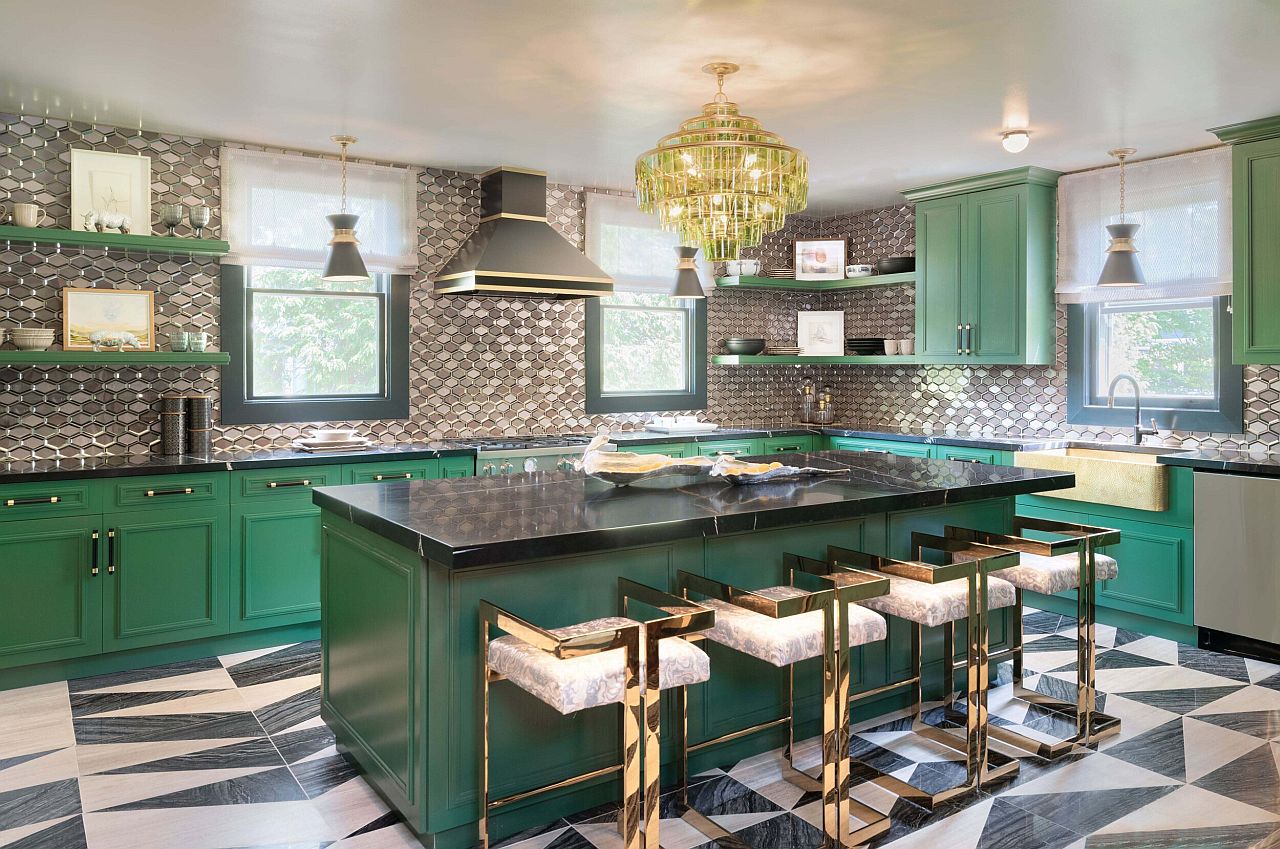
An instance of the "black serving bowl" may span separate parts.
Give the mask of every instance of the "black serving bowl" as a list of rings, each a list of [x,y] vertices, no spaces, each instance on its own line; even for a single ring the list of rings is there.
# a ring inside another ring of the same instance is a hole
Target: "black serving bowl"
[[[910,272],[915,270],[915,256],[898,256],[885,259],[877,263],[877,272],[880,274],[893,274],[897,273]]]
[[[757,338],[731,338],[722,341],[722,345],[730,354],[741,355],[757,355],[764,351],[766,344],[766,340]]]

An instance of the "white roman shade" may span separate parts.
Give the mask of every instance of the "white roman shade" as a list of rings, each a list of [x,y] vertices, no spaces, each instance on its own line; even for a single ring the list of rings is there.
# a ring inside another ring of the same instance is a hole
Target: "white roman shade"
[[[222,147],[221,168],[223,229],[231,248],[226,263],[322,268],[332,231],[325,217],[340,210],[341,163],[333,159]],[[361,254],[370,272],[413,273],[417,267],[416,191],[417,171],[411,168],[348,163],[348,211],[360,215],[357,232]]]
[[[657,217],[640,211],[634,196],[587,192],[585,196],[586,216],[585,232],[587,256],[613,278],[615,291],[646,292],[669,295],[674,286],[677,258],[674,249],[680,244],[678,234],[660,229]],[[699,273],[704,291],[708,288],[710,269],[700,258]]]
[[[1097,288],[1109,240],[1103,226],[1119,222],[1119,170],[1116,166],[1063,176],[1058,183],[1058,251],[1057,298],[1066,303],[1131,300],[1150,300],[1227,295],[1231,294],[1231,150],[1225,146],[1126,165],[1126,221],[1141,225],[1134,238],[1147,286],[1129,288]]]

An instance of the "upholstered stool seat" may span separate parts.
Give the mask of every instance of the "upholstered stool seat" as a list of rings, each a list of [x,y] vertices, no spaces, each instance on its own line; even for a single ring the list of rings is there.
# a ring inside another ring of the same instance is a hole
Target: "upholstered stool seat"
[[[944,581],[932,584],[906,578],[890,576],[890,592],[886,595],[869,599],[862,603],[878,612],[898,617],[928,627],[934,627],[966,618],[968,609],[968,582],[962,579]],[[999,578],[989,577],[987,591],[989,611],[1014,605],[1016,593],[1014,584]]]
[[[513,636],[504,636],[489,643],[488,666],[517,686],[535,696],[564,715],[593,707],[622,702],[626,693],[623,649],[618,649],[572,658],[559,658]],[[660,690],[706,682],[710,676],[710,663],[707,654],[688,641],[678,637],[659,640],[659,664]],[[644,624],[624,617],[606,617],[549,631],[557,637],[569,637],[630,625]],[[645,679],[645,664],[641,658],[641,681]]]
[[[704,634],[710,640],[779,667],[786,667],[803,660],[820,656],[824,646],[824,621],[822,611],[817,610],[787,617],[775,618],[717,599],[707,599],[703,603],[717,610],[716,624]],[[848,609],[849,646],[858,646],[885,639],[888,625],[882,616],[857,604],[849,604]],[[775,600],[800,597],[807,594],[802,590],[789,586],[776,586],[754,591],[758,595]]]
[[[1020,566],[993,573],[1020,589],[1050,595],[1069,590],[1077,589],[1079,585],[1079,556],[1074,553],[1051,556],[1022,552]],[[1095,581],[1112,580],[1118,576],[1118,562],[1105,554],[1095,553]]]

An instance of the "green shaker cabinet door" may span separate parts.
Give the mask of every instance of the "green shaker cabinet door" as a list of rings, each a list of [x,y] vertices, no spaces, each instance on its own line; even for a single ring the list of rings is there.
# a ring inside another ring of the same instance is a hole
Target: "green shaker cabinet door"
[[[455,456],[442,458],[439,464],[439,478],[461,478],[475,476],[475,458],[471,456]]]
[[[709,457],[724,456],[742,456],[757,455],[762,453],[762,446],[760,440],[722,440],[710,442],[694,443],[692,447],[694,453],[688,456],[705,456]]]
[[[1233,277],[1233,361],[1246,364],[1280,364],[1280,138],[1234,145],[1233,152]]]
[[[111,651],[225,634],[228,630],[227,584],[228,580],[226,508],[161,510],[105,516],[105,521],[116,537],[107,541],[105,586],[104,649]]]
[[[232,508],[231,631],[246,631],[320,619],[320,509],[310,505],[281,505]]]
[[[961,296],[962,265],[966,204],[963,195],[918,203],[916,210],[917,244],[916,355],[953,360],[960,354]]]
[[[97,516],[0,522],[0,599],[5,599],[0,617],[0,668],[85,656],[97,653],[101,650],[101,586],[104,576],[92,574],[98,542],[92,538],[99,525]]]
[[[695,443],[674,443],[668,443],[641,445],[630,445],[623,443],[618,446],[618,451],[639,454],[660,454],[676,458],[684,458],[697,455],[692,453]]]
[[[962,291],[963,342],[967,358],[1008,362],[1023,355],[1026,276],[1025,187],[1019,186],[987,190],[968,195],[966,269]]]

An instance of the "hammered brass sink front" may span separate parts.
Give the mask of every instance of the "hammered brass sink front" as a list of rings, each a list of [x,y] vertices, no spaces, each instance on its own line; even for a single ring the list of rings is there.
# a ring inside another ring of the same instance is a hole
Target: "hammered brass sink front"
[[[1144,446],[1094,445],[1071,445],[1065,448],[1018,452],[1014,454],[1015,465],[1020,467],[1071,472],[1076,475],[1076,487],[1045,493],[1045,497],[1059,498],[1150,511],[1168,510],[1169,488],[1169,467],[1158,463],[1159,455],[1169,453],[1169,449]]]

